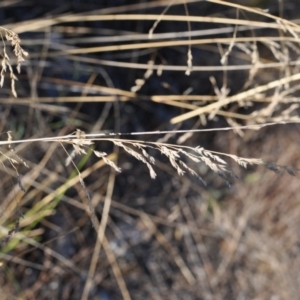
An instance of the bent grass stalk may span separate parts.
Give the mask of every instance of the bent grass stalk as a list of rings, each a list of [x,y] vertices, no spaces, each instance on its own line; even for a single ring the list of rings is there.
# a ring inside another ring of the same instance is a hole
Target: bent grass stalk
[[[150,178],[155,179],[157,175],[154,169],[155,163],[155,158],[147,152],[150,150],[155,150],[159,152],[168,159],[171,165],[177,172],[181,176],[188,174],[195,176],[206,186],[205,181],[192,167],[188,166],[188,160],[195,165],[202,163],[226,181],[227,186],[231,187],[231,178],[238,178],[228,167],[227,163],[222,157],[230,158],[243,168],[247,168],[250,165],[261,165],[277,173],[284,171],[291,175],[295,175],[295,170],[288,167],[266,162],[259,158],[245,158],[230,154],[207,150],[200,146],[195,147],[173,144],[139,140],[121,139],[112,136],[147,134],[156,134],[210,131],[246,129],[257,130],[264,127],[277,125],[279,123],[268,123],[264,124],[250,126],[230,127],[217,129],[189,130],[135,133],[102,133],[86,134],[82,131],[78,129],[75,133],[59,137],[34,139],[13,141],[8,133],[8,141],[1,141],[0,145],[8,145],[11,150],[8,154],[1,152],[14,168],[16,172],[20,188],[24,190],[18,171],[17,165],[22,164],[28,167],[25,161],[17,156],[12,149],[12,143],[54,142],[61,145],[66,153],[66,165],[72,163],[78,176],[77,178],[87,196],[92,223],[95,227],[95,215],[90,196],[86,187],[80,170],[82,166],[92,154],[101,159],[103,163],[108,165],[118,172],[122,171],[107,154],[94,148],[96,142],[109,142],[121,148],[127,153],[148,167]],[[50,214],[70,185],[70,181],[74,178],[74,173],[65,184],[55,192],[55,202],[52,194],[38,203],[30,210],[26,213],[26,217],[32,217],[35,215],[39,215],[31,225],[38,221],[45,216]],[[20,214],[8,235],[2,243],[7,244],[14,232],[18,231],[21,214]],[[83,161],[77,166],[72,159],[77,155],[84,155]],[[74,150],[68,151],[66,145],[71,145]],[[17,242],[15,242],[8,248],[11,249],[16,246]],[[24,231],[29,231],[33,226],[27,225],[31,228],[26,227]],[[279,122],[282,124],[292,122]]]

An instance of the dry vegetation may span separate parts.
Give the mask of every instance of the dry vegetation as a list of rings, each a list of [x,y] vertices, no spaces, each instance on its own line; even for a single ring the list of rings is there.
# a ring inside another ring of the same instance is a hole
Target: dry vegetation
[[[93,3],[69,10],[46,14],[41,10],[39,17],[13,22],[2,27],[1,116],[1,181],[0,224],[1,244],[0,291],[1,299],[298,299],[299,292],[299,181],[295,176],[298,170],[299,74],[299,42],[300,26],[286,15],[298,5],[291,1],[279,1],[267,10],[218,0],[196,1],[169,0],[113,6],[95,10]],[[15,1],[4,1],[1,9],[15,9]]]

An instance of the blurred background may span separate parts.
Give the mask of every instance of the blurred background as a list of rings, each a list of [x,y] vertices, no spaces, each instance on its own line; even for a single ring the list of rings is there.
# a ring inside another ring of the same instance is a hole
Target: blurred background
[[[9,130],[14,140],[63,136],[79,129],[85,132],[133,132],[202,129],[292,121],[296,123],[276,125],[255,130],[235,130],[194,133],[125,136],[133,140],[168,143],[195,148],[199,146],[209,150],[249,158],[262,158],[266,165],[242,167],[225,155],[228,168],[236,175],[225,180],[203,163],[186,162],[207,184],[188,173],[180,177],[166,157],[154,149],[148,150],[155,160],[156,179],[151,179],[146,165],[109,141],[95,141],[91,148],[102,152],[122,170],[119,174],[90,151],[73,159],[86,186],[85,192],[73,164],[66,166],[67,152],[72,152],[72,146],[67,144],[39,142],[20,143],[13,145],[14,156],[19,163],[13,165],[5,155],[9,148],[1,146],[0,222],[2,245],[0,256],[0,299],[7,299],[244,299],[299,299],[300,273],[300,234],[299,179],[296,175],[299,164],[299,52],[298,35],[300,31],[298,2],[294,0],[213,1],[71,0],[60,1],[4,0],[0,4],[1,26],[18,34],[23,49],[29,53],[22,65],[15,87],[18,97],[13,97],[10,74],[6,74],[0,93],[0,120],[1,140],[6,141]],[[1,50],[2,62],[5,48],[15,71],[14,48],[7,42],[3,30]],[[96,223],[103,221],[105,233],[99,243],[100,229],[93,227],[90,205],[86,191],[95,210]],[[26,192],[21,191],[17,173]]]

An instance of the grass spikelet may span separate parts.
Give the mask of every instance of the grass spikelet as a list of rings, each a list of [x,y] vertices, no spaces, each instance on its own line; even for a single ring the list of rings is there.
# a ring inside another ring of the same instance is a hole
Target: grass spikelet
[[[28,55],[28,51],[27,53],[21,46],[21,41],[18,35],[12,31],[10,30],[5,30],[5,34],[6,40],[10,42],[12,47],[14,48],[14,53],[17,59],[18,64],[17,66],[17,70],[19,74],[21,71],[21,63],[25,61],[25,57],[29,56]]]
[[[21,177],[18,170],[18,165],[21,164],[25,166],[27,168],[29,168],[28,164],[19,156],[16,153],[12,145],[12,137],[11,132],[6,132],[7,136],[7,140],[8,144],[7,143],[8,151],[4,152],[5,151],[0,150],[0,155],[1,155],[10,163],[11,167],[15,170],[17,182],[20,188],[23,192],[26,192],[26,190],[22,184],[21,179]],[[2,163],[4,166],[3,162]]]
[[[16,68],[18,73],[22,72],[21,71],[21,63],[25,61],[25,57],[29,55],[28,54],[21,46],[21,41],[18,35],[12,31],[2,27],[0,27],[0,29],[5,35],[6,40],[10,43],[13,48],[14,54],[17,59],[17,66]],[[0,79],[0,86],[2,87],[4,83],[4,75],[8,68],[10,73],[11,85],[11,90],[15,98],[17,97],[17,93],[15,87],[15,81],[17,81],[17,78],[14,72],[9,60],[10,60],[8,55],[7,55],[5,43],[2,36],[2,32],[1,34],[3,45],[3,52],[0,54],[2,55]]]
[[[245,168],[247,168],[248,165],[260,165],[264,163],[262,160],[263,159],[246,158],[242,158],[235,155],[229,155],[232,159],[236,161],[239,165]]]
[[[115,171],[120,172],[121,172],[121,168],[118,167],[114,162],[110,160],[105,157],[102,157],[103,161],[108,165],[112,167]]]
[[[177,151],[172,150],[165,146],[160,146],[159,144],[159,148],[162,154],[169,158],[169,160],[172,166],[177,170],[178,174],[182,176],[185,173],[184,170],[181,169],[178,164],[177,161],[180,157]]]
[[[196,177],[206,186],[207,184],[205,180],[203,180],[203,178],[195,171],[191,168],[186,165],[181,159],[180,161],[179,161],[183,168],[187,170],[190,174]]]
[[[297,169],[293,169],[288,166],[283,165],[279,165],[273,162],[264,163],[263,161],[263,165],[266,166],[264,167],[274,172],[279,175],[284,171],[288,173],[288,174],[292,176],[296,176],[296,171],[300,171]]]
[[[154,163],[154,159],[152,158],[144,151],[144,156],[139,153],[131,148],[127,146],[122,142],[118,141],[113,141],[114,144],[122,148],[128,153],[132,156],[136,158],[137,160],[141,161],[148,167],[150,175],[151,178],[154,179],[156,178],[156,174],[154,170],[151,165],[146,159],[149,159],[151,163]],[[135,144],[136,147],[137,145],[137,143],[133,143]],[[141,146],[138,147],[141,148]]]

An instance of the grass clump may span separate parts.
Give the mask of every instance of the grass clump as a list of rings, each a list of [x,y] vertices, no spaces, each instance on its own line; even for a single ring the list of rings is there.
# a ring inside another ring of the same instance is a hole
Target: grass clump
[[[54,17],[46,17],[10,25],[3,31],[1,87],[6,76],[10,77],[12,94],[17,98],[3,97],[2,102],[7,121],[0,131],[6,133],[6,140],[0,142],[3,180],[0,221],[2,238],[1,258],[11,269],[17,263],[21,271],[14,270],[20,278],[33,279],[18,293],[0,276],[1,285],[10,288],[11,294],[26,299],[42,298],[47,290],[46,282],[53,285],[58,277],[62,283],[56,298],[87,299],[108,291],[116,298],[184,298],[201,296],[205,299],[226,299],[280,296],[292,300],[291,282],[282,279],[286,271],[294,274],[296,268],[284,269],[292,263],[287,256],[277,254],[271,244],[278,242],[277,248],[287,252],[290,244],[296,256],[297,200],[297,184],[281,174],[295,175],[298,170],[295,146],[281,148],[280,139],[284,140],[284,145],[295,145],[293,135],[297,130],[299,105],[298,84],[299,24],[284,18],[282,14],[218,0],[186,1],[159,1],[112,7],[76,14],[57,13]],[[30,51],[30,59],[24,63],[27,73],[19,75],[18,85],[13,65],[20,74],[20,67],[27,55],[23,47]],[[22,124],[22,136],[15,141],[9,124]],[[257,279],[262,278],[271,284],[263,290]],[[290,185],[288,200],[282,201],[285,188]],[[8,42],[12,46],[13,60],[7,46]],[[265,174],[260,165],[273,171]],[[284,214],[292,215],[293,225]],[[205,12],[207,7],[213,7],[211,14]],[[21,36],[26,31],[32,35]],[[281,130],[286,132],[274,137]],[[231,184],[240,177],[238,184]]]

